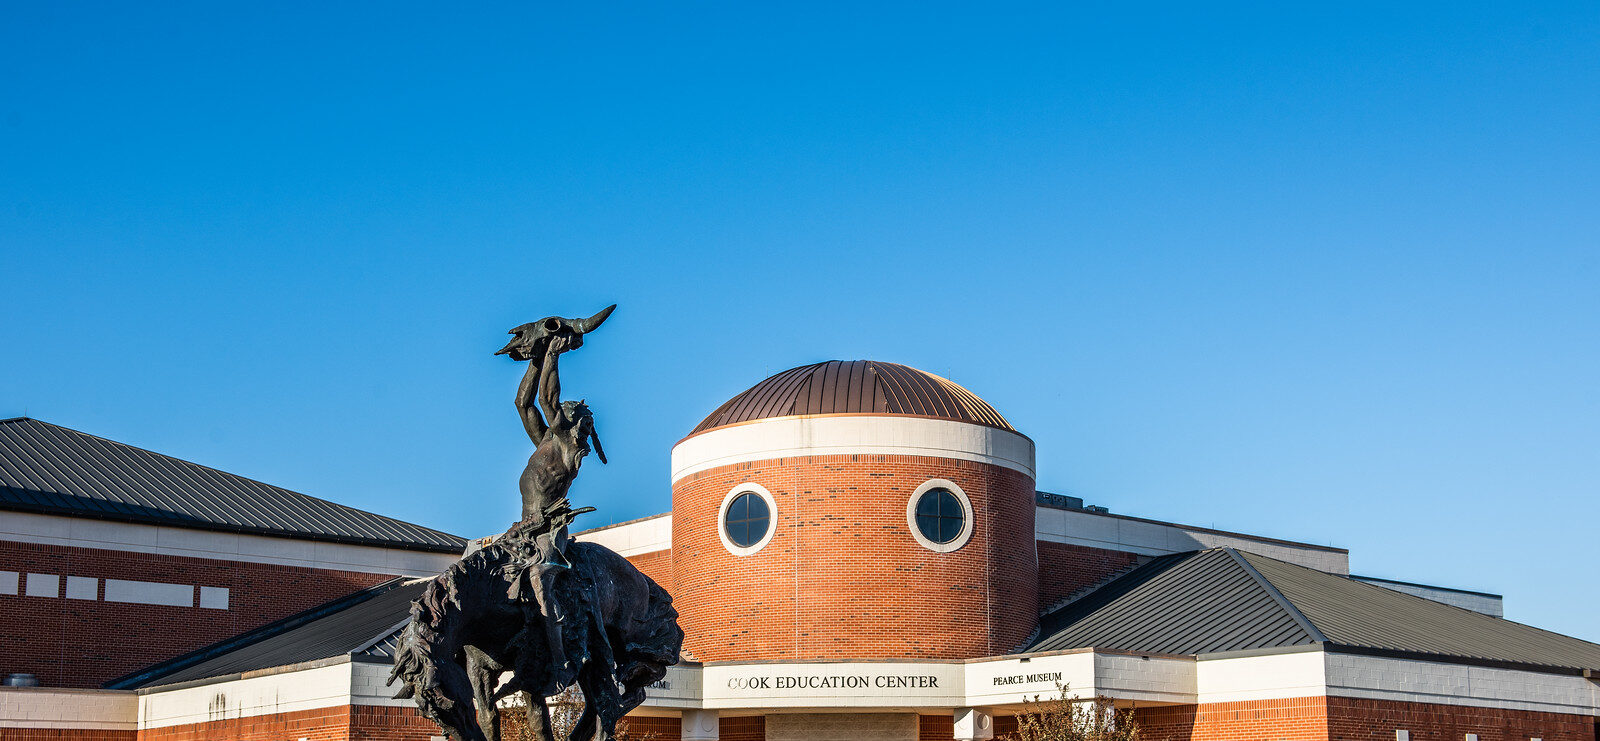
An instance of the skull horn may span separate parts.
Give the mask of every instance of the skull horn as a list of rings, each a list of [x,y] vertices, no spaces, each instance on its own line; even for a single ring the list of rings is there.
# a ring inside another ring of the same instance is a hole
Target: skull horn
[[[594,315],[585,319],[577,319],[572,321],[573,328],[580,334],[585,334],[599,327],[615,309],[616,305],[612,304]]]
[[[510,353],[527,340],[525,334],[531,332],[537,325],[531,323],[521,325],[508,331],[513,336],[504,347],[494,354],[498,355]]]

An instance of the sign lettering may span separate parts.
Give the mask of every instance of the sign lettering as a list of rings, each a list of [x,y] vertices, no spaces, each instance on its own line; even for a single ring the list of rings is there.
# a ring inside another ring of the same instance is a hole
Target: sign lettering
[[[812,676],[763,676],[730,678],[727,683],[728,689],[743,690],[852,689],[878,688],[887,689],[936,689],[940,687],[938,677],[930,675],[816,675]]]
[[[1063,672],[1047,672],[1023,675],[1013,675],[994,677],[993,686],[1001,686],[1049,681],[1054,682],[1059,682],[1063,676]]]

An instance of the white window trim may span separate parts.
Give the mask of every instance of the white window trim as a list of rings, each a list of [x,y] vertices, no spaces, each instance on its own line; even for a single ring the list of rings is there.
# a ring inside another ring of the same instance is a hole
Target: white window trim
[[[771,541],[776,531],[778,511],[774,497],[767,489],[753,482],[746,482],[733,487],[722,501],[716,523],[717,533],[724,547],[734,556],[749,556],[759,551]],[[725,524],[725,518],[732,501],[739,495],[745,493],[753,493],[765,501],[769,509],[769,522],[767,530],[763,537],[753,545],[746,547],[739,546],[729,539]]]
[[[975,531],[975,516],[973,507],[964,490],[952,481],[941,479],[930,479],[918,487],[909,497],[906,508],[906,518],[909,531],[912,537],[925,548],[936,553],[949,553],[960,549],[969,541]],[[948,489],[956,497],[962,508],[964,517],[963,528],[956,538],[947,543],[942,544],[931,541],[922,534],[916,522],[915,513],[917,504],[924,493],[937,488]]]

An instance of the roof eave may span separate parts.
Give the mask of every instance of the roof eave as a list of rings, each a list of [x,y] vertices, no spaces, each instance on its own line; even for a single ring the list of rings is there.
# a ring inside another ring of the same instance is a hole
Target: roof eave
[[[224,532],[283,538],[287,538],[391,549],[449,554],[459,554],[465,546],[465,538],[460,545],[436,544],[364,538],[331,534],[283,530],[189,520],[178,518],[142,517],[112,512],[94,511],[17,502],[0,502],[0,510],[14,511],[136,524],[156,525],[217,532]]]
[[[1408,660],[1523,671],[1546,674],[1587,677],[1600,675],[1600,668],[1590,668],[1552,665],[1433,653],[1376,647],[1331,643],[1321,644],[1326,652],[1343,654]]]

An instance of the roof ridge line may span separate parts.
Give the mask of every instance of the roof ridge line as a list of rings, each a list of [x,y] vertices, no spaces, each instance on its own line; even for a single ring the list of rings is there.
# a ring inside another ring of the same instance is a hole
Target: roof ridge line
[[[1227,552],[1239,566],[1268,593],[1270,597],[1294,619],[1299,626],[1309,634],[1315,643],[1328,644],[1329,640],[1315,625],[1266,578],[1235,548],[1225,546],[1220,549]]]

